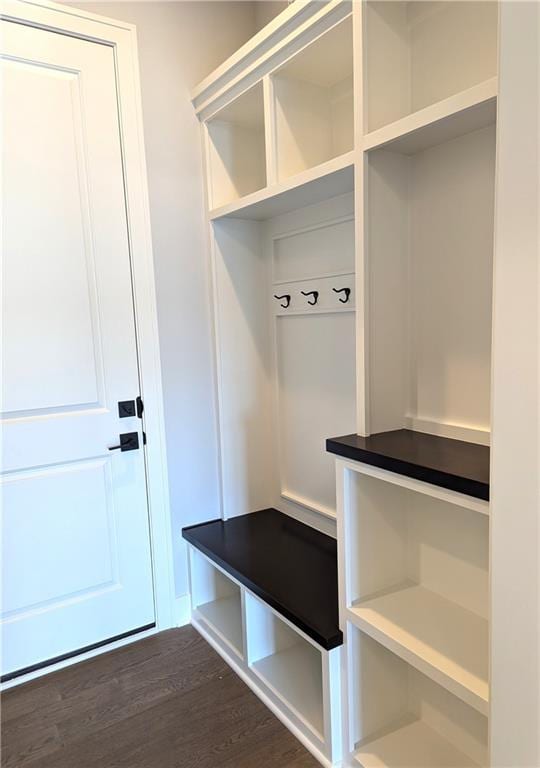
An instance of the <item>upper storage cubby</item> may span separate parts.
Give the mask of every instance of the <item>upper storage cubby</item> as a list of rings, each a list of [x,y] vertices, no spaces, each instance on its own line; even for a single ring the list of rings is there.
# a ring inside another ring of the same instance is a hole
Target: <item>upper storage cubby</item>
[[[488,1],[472,2],[389,2],[385,0],[375,0],[364,5],[364,60],[366,91],[364,114],[364,132],[369,133],[424,108],[460,93],[496,76],[497,72],[497,3]]]
[[[335,26],[286,62],[272,77],[275,114],[275,134],[277,169],[277,180],[281,181],[353,150],[353,67],[352,20],[350,16]]]
[[[366,230],[364,234],[364,253],[368,261],[370,298],[367,314],[369,361],[367,406],[370,434],[404,427],[484,444],[489,444],[490,416],[491,340],[495,159],[495,128],[493,124],[408,156],[386,148],[376,149],[366,154]]]
[[[208,167],[210,207],[215,208],[266,187],[266,166],[263,87],[260,82],[215,114],[207,123],[208,133]]]

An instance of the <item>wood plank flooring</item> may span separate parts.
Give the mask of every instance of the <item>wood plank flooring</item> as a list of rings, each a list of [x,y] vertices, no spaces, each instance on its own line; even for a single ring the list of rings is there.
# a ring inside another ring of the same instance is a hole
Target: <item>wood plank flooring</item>
[[[316,768],[319,764],[190,626],[164,632],[9,690],[2,697],[2,768]]]

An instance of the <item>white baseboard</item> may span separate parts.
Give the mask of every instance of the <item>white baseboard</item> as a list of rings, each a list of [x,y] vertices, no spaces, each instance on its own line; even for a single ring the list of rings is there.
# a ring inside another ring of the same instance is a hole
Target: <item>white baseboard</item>
[[[405,418],[404,426],[408,429],[430,434],[474,443],[486,446],[490,446],[490,431],[483,427],[475,427],[447,422],[430,420],[421,418],[408,414]]]
[[[190,624],[191,620],[191,603],[189,593],[176,598],[175,602],[174,611],[176,626],[181,627]]]

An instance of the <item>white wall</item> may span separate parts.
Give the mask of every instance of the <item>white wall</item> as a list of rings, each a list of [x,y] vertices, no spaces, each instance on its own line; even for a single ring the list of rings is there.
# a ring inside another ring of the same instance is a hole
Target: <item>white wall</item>
[[[261,29],[288,6],[287,0],[255,0],[254,4],[255,12],[255,26],[257,31]]]
[[[199,125],[189,100],[190,89],[256,32],[254,5],[249,2],[203,2],[135,2],[75,3],[86,10],[137,24],[152,230],[162,367],[175,566],[176,595],[181,596],[188,592],[186,553],[180,535],[182,526],[219,516],[216,420],[214,401],[211,325]]]

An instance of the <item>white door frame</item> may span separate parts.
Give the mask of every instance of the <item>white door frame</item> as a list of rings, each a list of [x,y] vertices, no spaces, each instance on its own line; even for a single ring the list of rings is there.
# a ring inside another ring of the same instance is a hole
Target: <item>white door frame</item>
[[[40,0],[0,0],[1,17],[108,45],[113,47],[119,95],[118,105],[125,186],[126,208],[133,286],[135,319],[141,389],[144,406],[145,430],[149,438],[145,448],[156,624],[156,628],[50,666],[11,681],[5,688],[144,636],[175,626],[173,562],[164,422],[162,406],[162,388],[151,233],[137,47],[136,26],[100,16],[82,10]]]

